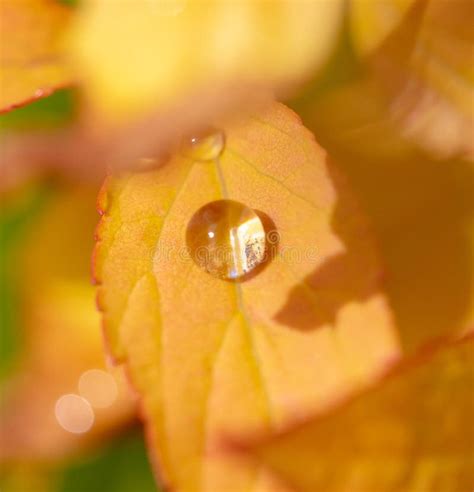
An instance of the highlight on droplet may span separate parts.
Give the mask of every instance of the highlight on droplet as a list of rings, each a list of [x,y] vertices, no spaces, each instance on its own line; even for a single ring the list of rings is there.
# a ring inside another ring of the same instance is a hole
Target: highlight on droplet
[[[222,131],[214,130],[210,130],[199,136],[194,136],[187,141],[183,147],[182,152],[183,155],[197,161],[211,161],[219,157],[223,151],[225,146],[225,136]]]
[[[112,405],[118,397],[118,387],[115,378],[108,372],[98,369],[93,369],[83,372],[79,379],[78,386],[79,394],[89,402],[92,407],[97,408],[106,408]]]
[[[86,399],[76,394],[64,394],[56,401],[55,408],[55,416],[60,426],[65,430],[71,433],[78,434],[84,433],[90,430],[94,422],[94,413],[90,404]]]

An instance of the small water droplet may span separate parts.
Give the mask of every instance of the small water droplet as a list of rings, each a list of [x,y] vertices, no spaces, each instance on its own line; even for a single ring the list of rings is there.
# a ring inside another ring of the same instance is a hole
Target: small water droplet
[[[225,146],[225,136],[223,132],[213,130],[215,131],[209,131],[201,136],[195,136],[191,138],[183,148],[182,152],[185,156],[197,161],[209,161],[215,159],[220,156]]]
[[[198,210],[191,219],[188,225],[186,235],[186,243],[191,256],[196,264],[213,276],[223,279],[237,279],[247,274],[264,261],[265,255],[265,231],[263,223],[255,211],[240,202],[229,200],[219,200],[207,204]]]

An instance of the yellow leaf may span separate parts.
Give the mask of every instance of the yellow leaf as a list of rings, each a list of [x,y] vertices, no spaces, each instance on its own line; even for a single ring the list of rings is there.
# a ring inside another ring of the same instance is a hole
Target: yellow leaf
[[[472,390],[474,383],[474,349],[472,340],[452,346],[447,350],[436,350],[428,358],[426,352],[417,363],[405,364],[372,390],[355,398],[330,414],[319,414],[305,423],[279,435],[244,444],[242,449],[252,454],[257,461],[268,467],[295,490],[311,492],[326,490],[333,492],[351,491],[356,492],[377,491],[382,492],[457,491],[470,490],[474,481],[474,436],[472,424],[474,405]]]
[[[473,143],[474,123],[472,108],[474,101],[474,72],[472,68],[472,48],[474,41],[474,34],[472,28],[472,3],[468,0],[429,0],[423,10],[424,3],[417,4],[409,13],[386,41],[374,52],[369,64],[370,75],[383,90],[386,98],[386,116],[396,124],[401,135],[438,158],[459,157],[474,160],[474,147]]]
[[[135,415],[135,404],[120,370],[106,370],[99,316],[95,309],[94,292],[89,279],[89,253],[91,246],[95,215],[93,208],[95,190],[91,188],[58,189],[28,231],[21,249],[15,257],[21,290],[22,328],[22,349],[17,366],[9,379],[2,395],[0,430],[2,436],[1,459],[16,462],[54,460],[61,460],[107,435],[111,431],[130,422]],[[72,402],[78,402],[78,406],[67,412],[67,405],[58,405],[63,395],[76,395]]]
[[[472,109],[474,105],[474,78],[473,57],[474,31],[472,27],[473,13],[471,0],[431,0],[428,4],[416,37],[416,41],[410,63],[411,73],[400,93],[393,103],[395,116],[400,121],[405,134],[439,156],[461,156],[474,160],[474,118]]]
[[[225,91],[230,99],[243,90],[250,97],[259,87],[284,89],[305,78],[325,61],[333,45],[341,19],[343,2],[339,0],[294,2],[286,0],[265,1],[233,0],[135,0],[109,1],[88,0],[72,37],[72,50],[93,103],[109,117],[109,121],[120,118],[146,114],[154,108],[168,108],[175,104],[201,97],[203,92],[209,97],[208,106],[212,106],[212,96]]]
[[[472,47],[474,43],[474,33],[472,29],[472,3],[468,0],[429,0],[425,2],[415,2],[396,23],[382,42],[376,42],[376,49],[370,49],[370,55],[362,59],[356,76],[351,78],[349,83],[334,86],[311,108],[302,108],[303,112],[323,125],[328,122],[327,134],[332,132],[341,145],[373,156],[377,150],[383,152],[383,158],[391,159],[406,151],[407,147],[418,148],[436,159],[460,158],[473,161],[474,157],[474,120],[472,110],[474,103],[474,71],[472,67]],[[359,17],[368,21],[377,9],[388,9],[396,1],[370,2],[361,0],[353,5],[353,24],[369,37],[374,31],[365,26]]]
[[[71,82],[71,74],[65,62],[61,38],[70,20],[70,9],[53,0],[0,0],[1,37],[0,50],[0,112],[10,110],[16,107],[47,95],[58,88],[63,87]]]
[[[99,283],[98,302],[103,311],[106,337],[114,358],[126,363],[133,382],[142,397],[150,444],[155,449],[162,479],[176,490],[262,490],[270,486],[263,470],[217,456],[213,450],[223,430],[281,429],[312,411],[323,408],[371,380],[399,356],[397,336],[380,286],[381,268],[368,226],[346,183],[296,116],[282,105],[274,104],[261,114],[249,116],[234,126],[225,127],[225,147],[220,157],[204,163],[179,154],[155,171],[108,179],[98,201],[103,216],[98,229],[99,240],[95,253],[95,274]],[[228,197],[260,212],[269,233],[279,234],[277,249],[261,270],[239,282],[225,281],[208,274],[186,254],[186,228],[193,214],[206,203]]]

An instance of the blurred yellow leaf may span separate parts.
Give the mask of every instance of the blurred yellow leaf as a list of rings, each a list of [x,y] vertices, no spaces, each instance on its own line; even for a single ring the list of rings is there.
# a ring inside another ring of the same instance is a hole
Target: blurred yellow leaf
[[[255,439],[249,444],[244,444],[242,449],[253,455],[258,462],[272,470],[294,490],[312,492],[321,490],[361,492],[371,491],[396,492],[447,491],[459,492],[471,489],[474,479],[474,435],[472,423],[474,404],[472,389],[474,382],[474,355],[472,339],[450,347],[446,350],[434,350],[430,357],[422,353],[421,361],[405,364],[402,371],[398,369],[370,391],[357,397],[329,414],[321,413],[303,424],[274,437]]]
[[[409,147],[416,147],[438,160],[451,158],[474,159],[474,75],[472,49],[474,41],[472,1],[468,0],[429,0],[413,2],[403,15],[396,15],[397,22],[369,54],[361,59],[356,75],[343,85],[334,84],[311,108],[301,108],[309,117],[318,121],[323,128],[327,117],[329,128],[322,130],[334,134],[333,138],[341,146],[372,156],[382,150],[384,158],[396,158]],[[399,12],[393,6],[396,0],[377,2],[362,1],[353,3],[352,23],[361,30],[360,37],[370,37],[375,31],[366,26],[362,19],[368,22],[378,9]]]
[[[279,429],[317,409],[323,409],[373,379],[400,355],[396,333],[380,286],[381,269],[369,229],[346,184],[295,115],[282,105],[275,104],[259,115],[248,116],[237,125],[225,128],[225,149],[219,158],[206,162],[196,161],[182,153],[155,171],[108,179],[101,194],[98,207],[104,214],[98,230],[99,241],[95,253],[95,274],[99,283],[98,302],[103,311],[106,336],[113,356],[128,367],[133,383],[141,395],[151,446],[155,449],[162,479],[176,490],[262,490],[270,486],[263,471],[248,464],[222,458],[213,451],[223,430]],[[279,234],[278,248],[260,271],[241,282],[223,281],[205,272],[186,253],[186,228],[193,214],[206,203],[229,197],[258,211],[269,231]]]
[[[399,24],[405,15],[417,0],[350,0],[349,7],[351,32],[354,46],[358,54],[364,56],[374,51]]]
[[[474,159],[474,121],[472,109],[474,102],[474,72],[472,66],[472,48],[474,40],[472,3],[468,0],[429,0],[426,4],[419,1],[385,42],[375,51],[368,63],[370,76],[382,89],[386,99],[385,115],[395,123],[401,136],[427,151],[438,159],[456,157]]]
[[[0,0],[0,24],[1,32],[0,55],[0,112],[10,110],[16,107],[47,95],[57,88],[65,86],[71,82],[71,73],[65,62],[61,38],[69,23],[71,11],[65,6],[54,0]]]
[[[438,156],[461,156],[474,160],[474,72],[473,57],[474,31],[472,27],[474,20],[473,6],[471,0],[430,0],[427,6],[416,36],[416,40],[410,62],[411,73],[405,82],[399,95],[394,101],[392,110],[395,117],[401,122],[403,133]]]
[[[106,113],[110,120],[149,113],[154,108],[167,108],[178,103],[182,106],[185,99],[192,107],[194,98],[208,97],[208,106],[212,107],[212,98],[224,91],[231,101],[237,93],[245,92],[248,98],[263,88],[286,89],[305,78],[325,61],[333,45],[341,19],[343,2],[339,0],[323,1],[307,1],[193,0],[88,0],[85,4],[72,37],[72,50],[89,94],[95,106]]]
[[[22,287],[22,352],[15,371],[7,382],[2,397],[0,431],[2,437],[1,460],[25,462],[62,459],[132,420],[135,405],[120,370],[112,370],[112,378],[99,371],[106,371],[99,316],[95,309],[94,290],[90,284],[89,260],[95,217],[93,206],[95,189],[74,188],[57,191],[25,237],[24,246],[15,258]],[[64,394],[77,394],[81,405],[76,415],[59,413],[56,404]],[[74,429],[81,418],[90,419],[91,412],[89,405],[93,408],[94,419],[90,430],[81,434],[68,432],[65,428]],[[87,399],[85,404],[79,397]]]

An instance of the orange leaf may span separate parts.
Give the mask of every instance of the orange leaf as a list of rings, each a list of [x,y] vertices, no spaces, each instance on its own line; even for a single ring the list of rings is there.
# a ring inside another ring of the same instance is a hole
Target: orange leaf
[[[57,191],[26,235],[23,246],[15,259],[22,288],[22,354],[2,396],[0,431],[2,437],[1,460],[28,461],[58,460],[78,451],[130,422],[134,418],[135,405],[120,370],[109,373],[105,366],[99,317],[94,306],[94,290],[89,281],[89,258],[95,214],[93,209],[94,189],[77,188]],[[58,404],[62,396],[76,394],[74,399],[64,400],[62,405]],[[68,412],[67,401],[78,404]]]
[[[99,240],[95,253],[95,274],[99,283],[98,302],[104,313],[105,333],[113,356],[128,367],[132,381],[142,396],[150,443],[156,451],[163,479],[177,490],[255,490],[269,485],[258,469],[213,455],[213,450],[222,430],[281,429],[310,412],[327,406],[374,378],[399,355],[398,343],[385,298],[380,289],[381,268],[367,224],[344,181],[297,117],[282,105],[275,104],[259,115],[249,116],[234,126],[225,128],[225,149],[219,158],[203,163],[178,154],[156,171],[108,179],[98,201],[104,215],[98,229]],[[276,252],[261,270],[240,282],[223,281],[205,272],[186,253],[185,232],[192,215],[206,203],[228,197],[257,210],[269,229],[275,228],[280,238]]]
[[[474,383],[474,349],[472,340],[452,346],[447,351],[430,349],[430,357],[423,353],[420,361],[404,364],[402,372],[398,368],[389,378],[367,393],[356,398],[332,413],[318,415],[302,425],[275,436],[245,444],[241,449],[252,454],[257,461],[270,469],[295,490],[313,492],[321,490],[362,492],[371,491],[409,492],[439,490],[461,491],[470,489],[474,481],[474,436],[472,424],[474,405],[472,390]]]
[[[474,177],[472,164],[454,159],[439,162],[429,158],[401,139],[388,119],[372,120],[370,106],[377,108],[375,114],[380,116],[381,107],[377,106],[376,97],[372,92],[371,105],[365,103],[370,92],[358,85],[340,91],[318,107],[318,122],[313,125],[318,136],[350,178],[372,220],[387,269],[387,290],[404,346],[411,351],[431,338],[449,333],[457,334],[474,325],[474,297],[469,293],[474,281],[472,265],[472,252],[474,248],[474,211],[472,203]],[[353,120],[345,117],[349,112]]]
[[[0,47],[0,112],[11,110],[18,106],[48,95],[57,88],[63,87],[71,82],[71,74],[64,60],[64,51],[61,44],[61,37],[70,19],[70,9],[53,0],[1,0],[0,5],[1,32],[2,40]]]

